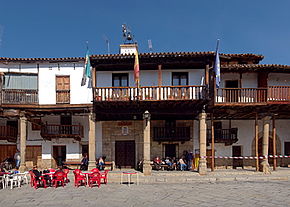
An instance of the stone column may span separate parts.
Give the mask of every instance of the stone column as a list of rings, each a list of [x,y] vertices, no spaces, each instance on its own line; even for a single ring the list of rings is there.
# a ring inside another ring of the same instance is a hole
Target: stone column
[[[27,118],[25,116],[21,116],[19,120],[19,124],[20,138],[20,153],[21,161],[19,171],[24,172],[26,169],[26,163],[25,165],[26,159],[26,146],[27,128]]]
[[[94,168],[96,168],[96,146],[95,129],[95,124],[94,115],[92,112],[89,116],[89,161],[88,170],[90,170]]]
[[[271,116],[267,116],[262,119],[263,121],[263,141],[262,154],[264,158],[263,159],[262,164],[261,162],[263,173],[267,174],[270,173],[269,166],[268,158],[269,140],[269,128]]]
[[[206,150],[206,114],[207,113],[203,112],[199,114],[199,138],[200,152],[199,169],[199,174],[201,175],[205,175],[207,171]]]
[[[143,173],[146,177],[147,176],[151,175],[152,168],[150,164],[150,114],[147,110],[143,115],[144,123],[144,131],[143,136],[144,134],[143,156],[144,157],[143,164]]]
[[[102,122],[98,121],[97,123],[96,121],[96,154],[97,158],[103,156],[102,147]]]

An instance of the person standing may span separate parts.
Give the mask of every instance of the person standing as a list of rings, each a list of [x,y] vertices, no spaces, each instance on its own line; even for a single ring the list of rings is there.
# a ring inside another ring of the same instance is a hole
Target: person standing
[[[87,170],[88,168],[88,157],[86,153],[83,155],[83,158],[81,162],[80,170]]]
[[[17,149],[15,154],[14,157],[16,168],[18,170],[20,166],[21,158],[19,150]]]

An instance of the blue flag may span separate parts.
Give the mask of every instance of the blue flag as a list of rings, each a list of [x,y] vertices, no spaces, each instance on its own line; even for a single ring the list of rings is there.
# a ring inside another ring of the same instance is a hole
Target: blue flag
[[[91,78],[91,67],[90,62],[89,51],[87,48],[87,51],[85,59],[85,65],[83,73],[82,81],[81,82],[81,86],[82,86],[86,85],[87,79],[87,78],[89,79],[88,88],[91,88],[91,84],[92,86],[91,81],[92,81]]]
[[[219,50],[219,38],[217,41],[217,45],[215,55],[215,60],[214,67],[216,83],[216,88],[219,88],[220,84],[220,65]]]

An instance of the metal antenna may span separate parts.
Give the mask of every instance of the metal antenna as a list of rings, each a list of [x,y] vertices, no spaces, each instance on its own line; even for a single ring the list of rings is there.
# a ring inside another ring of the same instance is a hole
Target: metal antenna
[[[103,40],[104,38],[106,45],[107,43],[107,53],[110,54],[110,41],[108,37],[104,34],[103,36]]]
[[[152,40],[150,38],[148,41],[148,46],[150,54],[151,53],[153,52]]]

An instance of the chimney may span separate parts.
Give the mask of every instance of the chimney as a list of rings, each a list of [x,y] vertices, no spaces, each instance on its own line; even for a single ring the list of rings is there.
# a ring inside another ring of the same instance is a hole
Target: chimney
[[[120,51],[119,49],[120,54],[135,54],[135,53],[138,49],[138,45],[135,43],[131,44],[124,44],[120,45]]]

